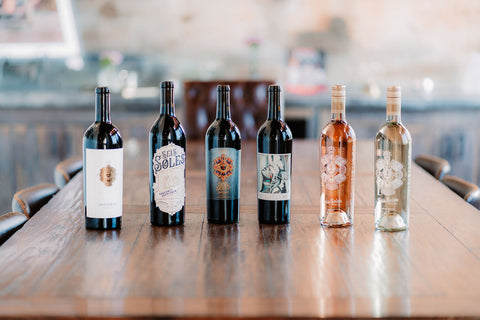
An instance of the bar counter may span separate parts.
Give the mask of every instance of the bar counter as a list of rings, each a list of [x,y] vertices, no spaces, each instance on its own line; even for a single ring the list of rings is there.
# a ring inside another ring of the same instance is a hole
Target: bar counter
[[[287,225],[258,225],[256,213],[256,166],[254,142],[243,142],[240,223],[231,225],[211,225],[206,220],[204,142],[187,141],[187,197],[185,225],[180,227],[152,227],[149,218],[148,152],[145,142],[130,140],[125,143],[124,194],[124,213],[121,230],[95,231],[85,229],[83,211],[83,181],[80,173],[0,248],[0,318],[62,318],[209,317],[214,316],[225,317],[400,318],[453,318],[480,317],[480,213],[416,165],[412,167],[410,227],[408,231],[392,233],[375,231],[373,209],[374,194],[373,141],[358,141],[357,158],[354,226],[349,228],[329,229],[320,226],[319,205],[319,170],[318,141],[294,141],[291,222]]]

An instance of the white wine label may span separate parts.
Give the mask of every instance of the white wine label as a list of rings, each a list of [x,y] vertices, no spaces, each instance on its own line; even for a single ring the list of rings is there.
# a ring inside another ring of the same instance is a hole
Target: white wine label
[[[403,182],[402,180],[403,176],[403,165],[399,162],[391,158],[391,151],[383,151],[383,158],[378,158],[376,161],[376,181],[378,189],[382,195],[390,196],[395,194],[395,190],[402,186]]]
[[[329,190],[337,190],[340,184],[346,180],[346,167],[347,161],[342,157],[338,155],[335,155],[335,148],[330,145],[327,149],[327,153],[321,157],[321,177],[322,181],[325,185],[325,188]]]
[[[116,149],[85,149],[85,162],[86,166],[85,170],[86,194],[86,204],[87,208],[86,213],[87,217],[92,218],[112,218],[122,216],[123,180],[123,148]]]
[[[154,177],[153,189],[155,202],[158,209],[171,215],[172,215],[181,210],[185,202],[185,150],[181,147],[172,143],[157,149],[153,157],[152,162]]]
[[[271,154],[257,153],[257,191],[258,199],[276,201],[290,200],[291,186],[291,154]]]
[[[207,199],[218,200],[228,200],[239,199],[240,195],[240,191],[241,151],[234,148],[214,148],[206,151],[207,181]]]

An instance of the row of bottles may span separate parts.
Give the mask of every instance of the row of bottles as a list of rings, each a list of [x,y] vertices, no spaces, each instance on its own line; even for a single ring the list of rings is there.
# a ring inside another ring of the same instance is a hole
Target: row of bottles
[[[375,225],[377,229],[385,231],[398,231],[407,229],[409,217],[409,199],[411,156],[411,138],[408,131],[401,122],[401,87],[388,87],[387,92],[387,118],[385,123],[378,132],[375,138],[374,168],[375,172]],[[354,129],[346,122],[345,109],[345,86],[338,85],[332,87],[331,121],[323,129],[320,140],[321,210],[322,216],[321,221],[322,225],[330,227],[342,227],[352,225],[354,216],[356,139]]]
[[[84,187],[86,227],[93,229],[112,229],[121,227],[123,175],[123,158],[122,137],[110,119],[109,89],[104,87],[96,88],[96,120],[86,131],[84,137]],[[184,224],[185,215],[185,194],[186,140],[184,131],[175,115],[173,88],[173,82],[165,81],[161,83],[161,104],[160,115],[150,130],[149,140],[150,217],[152,225],[169,226]],[[380,129],[375,139],[375,221],[377,229],[388,231],[404,230],[408,227],[411,148],[411,137],[400,121],[401,96],[399,87],[389,87],[387,91],[387,121]],[[353,128],[347,123],[345,115],[345,85],[332,87],[331,121],[323,129],[320,140],[321,212],[321,224],[330,227],[340,227],[353,225],[354,207],[356,140]],[[210,223],[228,224],[239,221],[241,156],[241,132],[230,118],[230,86],[220,84],[217,88],[217,101],[216,118],[207,130],[205,140],[207,217]],[[257,136],[257,184],[258,218],[260,223],[289,223],[290,212],[293,134],[282,119],[280,101],[280,85],[271,85],[268,90],[268,116],[266,122],[259,128]]]

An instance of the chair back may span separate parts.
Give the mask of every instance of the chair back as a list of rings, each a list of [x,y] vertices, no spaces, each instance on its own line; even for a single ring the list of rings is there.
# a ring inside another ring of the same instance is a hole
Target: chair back
[[[476,185],[469,182],[458,177],[450,175],[445,175],[441,181],[448,187],[466,201],[474,206],[478,209],[480,209],[480,188]]]
[[[17,230],[21,228],[28,219],[25,215],[19,212],[10,212],[0,216],[0,245],[10,238]]]
[[[58,192],[59,188],[55,185],[46,183],[47,184],[41,184],[23,189],[15,193],[12,200],[12,211],[20,212],[24,214],[29,218],[30,218]]]
[[[437,179],[440,180],[446,175],[451,172],[451,168],[449,162],[446,160],[435,156],[422,154],[415,157],[414,161],[421,167]]]
[[[59,162],[55,168],[54,173],[54,181],[56,185],[60,188],[64,186],[79,172],[83,169],[83,160],[81,156],[73,157]]]
[[[186,118],[186,133],[188,138],[197,139],[204,139],[206,131],[215,118],[217,99],[216,85],[230,85],[231,91],[231,114],[232,120],[239,128],[241,133],[242,139],[255,139],[259,126],[267,119],[267,90],[269,85],[274,84],[274,81],[268,80],[257,81],[251,80],[246,81],[186,81],[184,84],[184,107]]]

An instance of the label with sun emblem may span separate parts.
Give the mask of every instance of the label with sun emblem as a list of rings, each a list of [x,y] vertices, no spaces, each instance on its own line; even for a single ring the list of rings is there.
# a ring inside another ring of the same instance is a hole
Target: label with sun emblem
[[[123,147],[116,149],[85,149],[85,162],[86,204],[87,208],[86,213],[87,217],[94,218],[110,218],[122,216],[123,180]]]
[[[207,176],[207,193],[208,199],[219,200],[238,199],[240,190],[240,163],[241,151],[233,148],[215,148],[207,151],[206,162],[208,175]]]
[[[100,173],[99,176],[101,181],[108,187],[112,186],[113,182],[114,182],[115,178],[116,171],[114,167],[113,167],[108,164],[106,167],[100,169]]]
[[[403,185],[403,165],[399,162],[393,159],[390,151],[383,151],[383,158],[378,158],[376,161],[376,181],[378,189],[380,193],[386,196],[391,196],[395,194],[396,189]]]
[[[171,215],[173,215],[183,208],[185,200],[185,150],[181,147],[172,143],[171,143],[156,150],[152,160],[152,165],[154,177],[153,187],[155,203],[158,209]]]
[[[327,153],[321,157],[321,177],[322,181],[325,185],[325,188],[329,190],[337,190],[340,184],[346,180],[346,167],[347,161],[342,157],[338,155],[335,155],[335,148],[330,145],[327,149]]]

